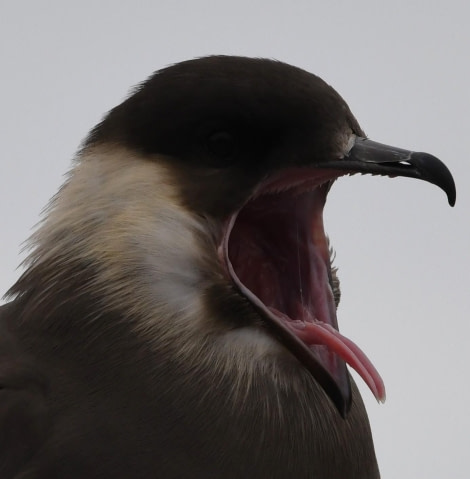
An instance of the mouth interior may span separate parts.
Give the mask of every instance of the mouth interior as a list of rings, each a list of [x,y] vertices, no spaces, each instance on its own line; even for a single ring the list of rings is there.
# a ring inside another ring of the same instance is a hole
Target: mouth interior
[[[288,338],[289,347],[295,355],[296,350],[304,349],[325,372],[337,383],[346,382],[345,362],[358,371],[378,400],[383,401],[385,397],[385,389],[380,376],[363,352],[351,341],[338,333],[329,246],[323,227],[323,210],[330,182],[312,187],[298,186],[278,191],[271,189],[258,195],[250,201],[233,217],[225,237],[225,261],[232,278],[242,293],[262,311],[262,316],[267,319],[284,338]]]

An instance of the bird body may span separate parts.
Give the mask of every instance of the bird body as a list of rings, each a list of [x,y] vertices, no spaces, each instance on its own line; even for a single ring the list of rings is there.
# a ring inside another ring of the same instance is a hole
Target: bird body
[[[340,295],[322,224],[322,211],[327,192],[336,177],[365,168],[353,155],[378,144],[361,142],[362,132],[343,100],[319,78],[279,62],[229,57],[212,57],[181,63],[157,73],[95,128],[83,146],[66,181],[49,206],[46,216],[31,240],[31,252],[23,275],[8,293],[10,302],[0,308],[0,475],[1,479],[100,478],[266,478],[371,479],[379,476],[367,415],[357,388],[345,369],[344,361],[357,368],[378,398],[383,396],[381,380],[356,345],[338,334],[335,310]],[[452,201],[451,177],[437,168],[436,158],[423,165],[411,156],[421,177],[444,188]],[[380,174],[419,175],[390,161],[385,165],[372,162],[365,166]],[[294,217],[303,239],[292,239]],[[294,272],[299,268],[299,283],[292,287]],[[299,256],[295,267],[290,265],[295,248]]]

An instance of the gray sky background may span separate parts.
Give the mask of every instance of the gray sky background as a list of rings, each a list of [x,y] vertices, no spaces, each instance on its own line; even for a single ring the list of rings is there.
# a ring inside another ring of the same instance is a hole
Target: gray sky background
[[[398,146],[430,152],[443,160],[453,172],[457,185],[457,206],[451,210],[439,188],[417,180],[358,177],[340,179],[331,192],[325,215],[326,226],[336,251],[343,294],[339,312],[340,329],[362,347],[378,368],[386,383],[388,398],[385,405],[377,405],[368,389],[361,387],[367,404],[383,478],[469,479],[468,458],[470,445],[469,316],[469,177],[470,45],[468,1],[284,1],[95,1],[0,1],[0,139],[3,152],[0,162],[0,290],[3,294],[19,275],[20,247],[39,218],[40,211],[59,186],[80,141],[105,112],[123,99],[131,86],[145,79],[152,71],[181,60],[216,53],[277,58],[317,74],[339,90],[371,139]]]

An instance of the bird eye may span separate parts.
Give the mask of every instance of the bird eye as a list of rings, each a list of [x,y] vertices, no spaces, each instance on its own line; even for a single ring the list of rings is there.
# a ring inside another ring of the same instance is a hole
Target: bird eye
[[[208,149],[210,154],[217,159],[217,162],[227,162],[231,160],[234,156],[235,152],[235,141],[234,136],[230,133],[226,131],[218,131],[209,135],[207,142]]]

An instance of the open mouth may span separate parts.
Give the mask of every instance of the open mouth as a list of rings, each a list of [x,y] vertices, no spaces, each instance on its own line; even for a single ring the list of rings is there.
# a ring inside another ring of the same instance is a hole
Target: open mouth
[[[354,135],[350,150],[341,157],[316,163],[315,167],[293,168],[284,170],[262,182],[247,203],[228,220],[219,249],[219,256],[227,273],[241,293],[258,309],[271,331],[297,358],[311,373],[344,417],[350,408],[351,390],[346,363],[357,371],[380,402],[385,400],[385,390],[383,382],[375,368],[357,345],[339,333],[336,316],[335,281],[331,265],[328,242],[323,227],[323,210],[329,189],[334,180],[346,174],[361,173],[394,177],[400,176],[420,179],[436,185],[446,192],[449,204],[453,206],[456,200],[456,187],[450,171],[439,159],[426,153],[404,150]]]
[[[345,362],[357,371],[379,401],[385,400],[385,389],[382,379],[372,364],[358,346],[338,332],[335,296],[335,281],[331,266],[329,244],[323,228],[323,210],[329,189],[333,181],[343,173],[325,170],[296,168],[263,183],[252,198],[231,218],[224,234],[222,256],[226,269],[241,293],[255,305],[272,331],[315,377],[335,403],[350,401],[350,387]]]

